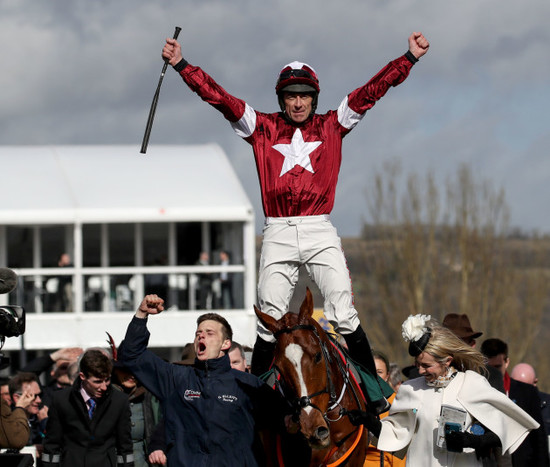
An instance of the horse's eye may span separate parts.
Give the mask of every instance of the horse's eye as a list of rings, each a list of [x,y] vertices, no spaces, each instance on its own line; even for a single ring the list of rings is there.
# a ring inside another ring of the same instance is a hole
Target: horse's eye
[[[319,352],[315,354],[314,361],[316,364],[320,363],[322,359],[322,354]]]

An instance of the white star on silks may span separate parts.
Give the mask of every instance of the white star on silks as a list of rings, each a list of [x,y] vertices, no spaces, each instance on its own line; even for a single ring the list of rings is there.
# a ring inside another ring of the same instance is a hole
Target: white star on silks
[[[281,153],[285,157],[280,175],[280,177],[297,165],[299,165],[314,174],[314,172],[309,155],[322,143],[321,141],[311,142],[304,142],[302,133],[298,127],[294,133],[290,144],[277,144],[272,147]]]

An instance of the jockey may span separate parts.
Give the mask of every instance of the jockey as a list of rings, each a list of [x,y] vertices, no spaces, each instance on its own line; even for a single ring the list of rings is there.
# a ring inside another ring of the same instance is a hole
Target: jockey
[[[229,94],[201,69],[188,63],[182,56],[180,44],[175,40],[168,37],[162,53],[191,89],[225,116],[236,133],[252,146],[259,178],[265,221],[258,284],[259,305],[262,311],[278,319],[286,313],[299,275],[299,268],[303,265],[324,296],[324,313],[335,329],[345,338],[351,357],[376,376],[376,371],[369,343],[354,306],[351,282],[339,236],[328,218],[334,204],[335,191],[341,162],[342,140],[386,92],[406,79],[414,63],[428,51],[429,43],[421,33],[415,31],[408,39],[409,49],[404,55],[391,62],[366,84],[347,95],[337,109],[321,115],[315,112],[320,90],[319,81],[315,70],[305,63],[295,61],[282,68],[277,81],[276,88],[281,113],[264,113],[255,111],[248,103]],[[258,375],[267,371],[273,358],[274,336],[259,322],[252,360],[252,372]],[[385,411],[387,404],[380,392],[369,396],[372,408]]]

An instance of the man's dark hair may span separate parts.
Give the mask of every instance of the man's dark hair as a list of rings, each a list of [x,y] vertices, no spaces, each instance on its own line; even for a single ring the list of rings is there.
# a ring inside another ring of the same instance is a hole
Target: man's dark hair
[[[97,378],[108,378],[111,376],[113,364],[109,357],[99,350],[92,349],[94,350],[87,350],[82,356],[80,363],[80,370],[86,378],[93,376]]]
[[[485,355],[488,358],[492,358],[503,353],[507,359],[508,355],[508,346],[505,342],[500,339],[496,338],[490,338],[485,340],[482,344],[480,349],[481,353]]]
[[[20,372],[14,376],[9,380],[8,387],[10,395],[12,398],[14,394],[22,391],[23,384],[26,384],[34,382],[38,382],[38,378],[35,373],[29,372]]]
[[[232,341],[231,346],[228,351],[228,353],[234,351],[232,350],[238,349],[240,353],[242,358],[245,359],[245,354],[243,346],[239,343],[235,341]]]
[[[197,325],[201,324],[203,321],[210,320],[216,321],[222,325],[222,333],[224,338],[232,341],[233,332],[231,326],[224,317],[216,313],[207,313],[198,317],[197,321]]]

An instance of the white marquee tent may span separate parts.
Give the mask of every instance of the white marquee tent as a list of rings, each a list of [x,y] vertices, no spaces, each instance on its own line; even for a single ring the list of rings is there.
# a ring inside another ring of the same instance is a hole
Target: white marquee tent
[[[34,227],[54,224],[67,226],[74,257],[74,266],[68,270],[75,279],[75,309],[73,313],[27,313],[27,330],[23,339],[27,349],[51,349],[74,345],[87,346],[104,344],[107,329],[118,342],[122,339],[126,327],[133,313],[120,311],[84,312],[78,304],[84,293],[80,284],[85,274],[111,274],[109,268],[84,268],[82,262],[82,226],[88,224],[201,222],[206,225],[211,222],[240,224],[239,238],[242,263],[230,267],[243,275],[243,308],[225,312],[235,329],[236,339],[249,346],[254,337],[255,318],[252,308],[255,298],[255,241],[253,208],[223,150],[216,144],[190,146],[150,146],[145,156],[134,146],[0,146],[1,185],[4,201],[0,207],[0,266],[12,267],[6,233],[11,226],[25,226]],[[200,312],[189,311],[168,311],[149,322],[152,332],[151,346],[163,347],[180,346],[192,340],[196,318]],[[20,276],[31,278],[51,274],[52,268],[44,268],[40,261],[40,241],[35,239],[32,267],[14,268]],[[171,274],[189,273],[189,268],[172,262],[161,271]],[[147,269],[137,261],[128,271],[137,275],[161,270]],[[6,340],[5,350],[15,350],[21,345],[17,337]],[[136,301],[142,297],[139,283]],[[6,295],[0,297],[0,304],[6,304]]]
[[[0,146],[0,159],[2,191],[11,195],[0,208],[1,224],[66,222],[127,221],[135,222],[185,218],[194,220],[227,219],[248,220],[253,215],[252,206],[224,152],[217,144],[195,146],[151,146],[145,156],[132,146],[67,146],[45,147],[21,146]]]

